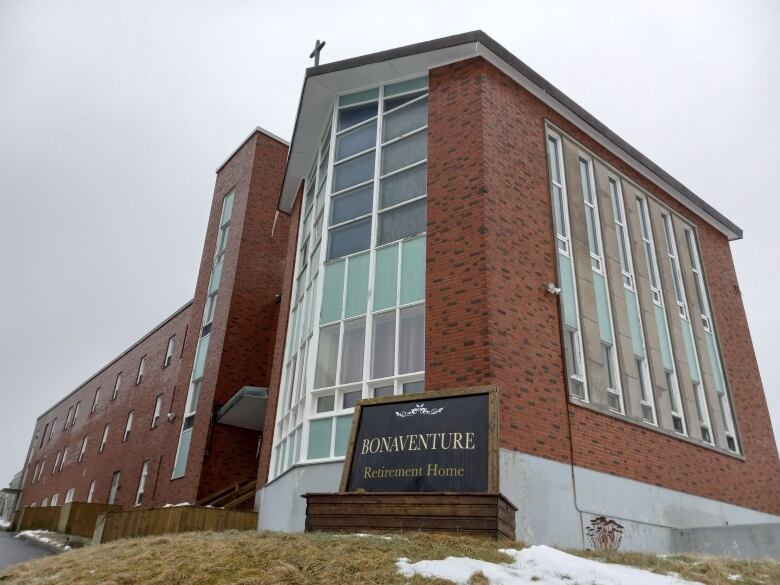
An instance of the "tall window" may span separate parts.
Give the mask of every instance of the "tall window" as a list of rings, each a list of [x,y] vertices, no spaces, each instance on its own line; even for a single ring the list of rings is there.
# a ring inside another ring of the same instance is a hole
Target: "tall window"
[[[696,408],[702,440],[708,443],[714,443],[709,412],[699,359],[693,332],[684,284],[681,270],[671,214],[662,211],[661,217],[672,275],[672,279],[682,332],[683,342],[685,348]]]
[[[93,401],[90,412],[94,413],[97,407],[99,400],[101,388],[99,386],[95,391]]]
[[[100,446],[98,452],[102,453],[106,444],[109,432],[110,426],[109,424],[106,424],[103,432]]]
[[[162,404],[163,395],[158,395],[156,399],[153,413],[153,417],[151,423],[151,428],[157,428],[161,414]]]
[[[232,190],[223,200],[215,252],[208,287],[200,335],[196,348],[195,356],[178,445],[173,468],[172,479],[184,477],[191,438],[204,371],[209,344],[211,328],[215,310],[217,296],[227,242],[233,206],[234,194]]]
[[[58,450],[55,460],[53,467],[52,466],[52,471],[51,475],[54,475],[60,466],[61,456],[61,452],[59,451]]]
[[[72,417],[71,425],[69,426],[73,427],[75,425],[78,415],[80,406],[80,402],[81,401],[77,402],[74,408],[73,419]]]
[[[66,492],[64,500],[65,505],[66,504],[72,502],[74,498],[75,494],[75,488],[69,488]]]
[[[62,471],[66,462],[67,457],[68,453],[68,447],[63,448],[63,454],[60,463],[59,467],[59,471]]]
[[[40,442],[38,446],[39,449],[42,449],[44,442],[45,439],[47,435],[49,427],[49,423],[46,423],[43,432],[40,437]]]
[[[117,494],[119,487],[120,475],[120,471],[115,471],[112,476],[112,480],[107,501],[108,504],[114,504],[116,499]]]
[[[57,417],[55,417],[52,422],[51,425],[51,427],[49,433],[48,440],[50,441],[52,438],[53,433],[56,425],[57,419]]]
[[[642,420],[651,424],[656,424],[655,402],[652,389],[652,384],[648,362],[645,336],[640,304],[636,291],[631,245],[625,213],[623,194],[620,182],[616,177],[608,177],[608,184],[612,206],[618,246],[618,256],[620,262],[626,308],[632,345],[634,362],[637,366],[634,374],[639,389]]]
[[[730,403],[724,372],[715,333],[710,304],[704,279],[696,237],[692,229],[685,227],[685,234],[691,267],[693,275],[702,324],[707,345],[707,349],[712,366],[718,400],[723,421],[727,445],[730,450],[738,452],[736,437],[735,424]]]
[[[88,435],[85,435],[83,439],[78,459],[78,462],[82,462],[83,459],[86,451],[88,440]]]
[[[124,442],[128,440],[132,428],[134,413],[132,409],[128,414],[126,425],[122,441]]]
[[[118,394],[121,383],[121,380],[122,372],[119,372],[116,377],[115,384],[111,399],[114,400],[116,399]]]
[[[427,173],[427,126],[428,106],[427,77],[340,96],[323,136],[304,190],[292,306],[290,314],[284,373],[275,434],[272,468],[276,476],[300,460],[321,460],[344,457],[354,404],[358,399],[375,395],[409,393],[423,391],[424,347],[424,285]]]
[[[68,409],[64,425],[63,430],[66,430],[70,425],[73,412],[73,406],[72,406]]]
[[[655,248],[652,228],[647,200],[641,195],[637,193],[636,200],[645,255],[650,283],[650,291],[653,304],[655,320],[658,331],[662,359],[671,412],[672,426],[675,432],[682,434],[687,434],[687,427],[681,399],[668,321],[664,305],[664,299],[660,283],[658,263]]]
[[[571,252],[572,248],[570,234],[567,192],[563,164],[563,156],[561,138],[556,134],[549,132],[547,138],[547,147],[551,186],[551,196],[553,204],[553,216],[556,234],[557,261],[558,267],[558,282],[561,290],[560,299],[564,330],[563,341],[566,370],[570,396],[587,401],[588,397],[579,310],[575,280],[575,269]]]
[[[163,367],[169,366],[172,360],[174,352],[175,346],[175,335],[169,338],[167,345],[166,352],[164,360]]]
[[[90,484],[90,485],[86,501],[88,503],[92,503],[94,496],[95,489],[96,485],[96,480],[93,479]]]
[[[59,497],[59,493],[57,493],[53,495],[50,501],[50,506],[57,506]]]
[[[144,492],[148,474],[148,461],[144,461],[139,481],[138,488],[135,500],[135,506],[140,506],[143,502]]]
[[[584,200],[585,216],[595,298],[602,357],[603,377],[605,385],[607,405],[613,411],[624,413],[624,406],[618,358],[615,343],[615,335],[612,317],[608,280],[603,249],[598,200],[593,169],[592,159],[580,155],[579,164],[581,183]]]
[[[143,378],[145,367],[146,357],[145,355],[140,358],[137,374],[136,382],[136,386],[141,383]]]

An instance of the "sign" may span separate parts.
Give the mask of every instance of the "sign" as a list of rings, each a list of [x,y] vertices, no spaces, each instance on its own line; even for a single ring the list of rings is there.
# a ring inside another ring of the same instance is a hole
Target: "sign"
[[[418,394],[359,401],[356,407],[341,489],[348,492],[363,490],[370,492],[494,492],[498,490],[497,467],[497,391],[495,387],[479,388]]]

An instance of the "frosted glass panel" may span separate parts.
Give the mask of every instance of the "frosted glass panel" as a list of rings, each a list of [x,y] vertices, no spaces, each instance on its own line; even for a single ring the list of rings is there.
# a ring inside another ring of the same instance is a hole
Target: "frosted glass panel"
[[[403,242],[402,249],[400,304],[406,304],[424,299],[425,279],[425,263],[426,239],[424,236]]]
[[[683,337],[690,374],[692,380],[697,383],[701,383],[701,378],[697,362],[690,322],[681,320]]]
[[[643,358],[645,357],[641,334],[641,327],[635,292],[624,289],[628,315],[630,332],[633,351],[635,356]]]
[[[721,394],[725,394],[725,381],[720,361],[718,357],[716,344],[714,336],[708,333],[704,333],[707,341],[708,351],[715,381],[716,391]]]
[[[428,97],[414,103],[385,115],[383,123],[383,142],[386,142],[424,126],[428,124]]]
[[[334,167],[333,193],[339,191],[366,181],[373,178],[374,174],[374,168],[375,150],[371,152],[338,165]]]
[[[233,204],[234,198],[234,192],[233,191],[223,199],[223,205],[221,217],[220,221],[220,225],[222,225],[231,217],[232,213]]]
[[[315,388],[329,387],[335,385],[336,377],[336,369],[338,353],[339,331],[340,326],[336,324],[321,329],[319,340],[319,347],[316,366],[315,377]]]
[[[384,212],[379,217],[379,229],[377,246],[382,244],[422,233],[426,231],[427,224],[426,213],[426,199],[421,200]]]
[[[339,106],[345,106],[378,98],[378,88],[375,88],[339,97]]]
[[[331,230],[330,234],[328,252],[328,260],[337,258],[368,249],[370,247],[371,231],[371,219],[370,217]]]
[[[663,307],[654,304],[655,319],[659,334],[659,340],[662,357],[662,361],[665,369],[670,372],[675,370],[673,363],[671,348],[669,345],[669,335]]]
[[[209,283],[208,292],[209,295],[218,290],[220,281],[223,264],[223,257],[221,257],[219,262],[213,267]]]
[[[377,102],[367,104],[343,109],[339,113],[338,126],[337,130],[340,131],[358,124],[377,115]]]
[[[419,305],[400,310],[399,339],[399,374],[422,371],[424,367],[424,307]]]
[[[382,149],[382,174],[386,174],[427,158],[427,130],[417,133],[387,146]]]
[[[334,446],[334,456],[338,457],[346,455],[347,445],[351,430],[352,422],[352,415],[344,415],[336,418],[336,424]]]
[[[412,91],[415,90],[427,88],[428,84],[427,76],[400,82],[393,84],[386,85],[384,89],[384,96],[387,97],[394,95]]]
[[[192,429],[185,430],[181,433],[179,445],[173,474],[173,478],[178,478],[184,476],[186,470],[186,466],[191,439]]]
[[[337,137],[336,142],[336,156],[335,160],[338,161],[373,147],[376,145],[376,136],[377,122],[372,122]]]
[[[345,270],[345,260],[325,265],[325,273],[323,287],[323,294],[320,323],[326,323],[341,319],[344,276]]]
[[[333,418],[326,419],[314,420],[310,423],[308,452],[307,459],[317,459],[330,457],[330,452]]]
[[[427,190],[427,163],[425,163],[383,179],[380,184],[380,199],[379,208],[383,209],[422,195],[426,194]]]
[[[558,253],[558,261],[560,285],[563,310],[564,324],[570,329],[576,331],[578,327],[575,303],[575,298],[574,281],[571,262],[570,258]]]
[[[368,289],[369,254],[365,253],[350,258],[348,263],[347,290],[345,306],[345,318],[365,314],[367,305]]]
[[[379,378],[393,375],[394,371],[395,327],[395,311],[392,311],[374,316],[374,330],[372,356],[372,378]]]
[[[204,365],[209,345],[210,333],[200,339],[195,357],[193,370],[192,379],[196,380],[202,378],[204,370]]]
[[[378,249],[376,255],[376,264],[374,288],[374,299],[373,310],[379,310],[391,307],[396,305],[397,285],[398,255],[398,244]]]
[[[600,335],[601,341],[610,345],[614,344],[612,336],[611,323],[611,316],[609,310],[605,277],[594,272],[593,277],[595,292]]]
[[[369,214],[372,210],[373,194],[373,185],[369,185],[342,194],[334,197],[331,202],[331,218],[330,225],[335,225],[360,216]]]
[[[363,379],[363,361],[365,341],[365,317],[354,320],[345,322],[344,327],[344,333],[341,360],[340,383],[342,384],[360,381]]]

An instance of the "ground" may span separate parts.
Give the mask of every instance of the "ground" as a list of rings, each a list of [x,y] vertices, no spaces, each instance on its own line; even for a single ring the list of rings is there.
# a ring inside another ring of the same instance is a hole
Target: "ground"
[[[13,564],[50,555],[51,553],[37,546],[14,538],[14,534],[9,532],[0,531],[0,575],[3,575],[2,571]]]
[[[240,532],[232,531],[221,533],[196,533],[125,540],[68,552],[57,556],[17,565],[0,573],[1,585],[66,583],[116,585],[165,584],[210,585],[214,584],[265,585],[275,584],[296,585],[384,584],[441,585],[450,581],[398,574],[399,566],[409,566],[419,561],[463,557],[495,563],[492,567],[505,566],[515,560],[498,549],[523,549],[522,543],[462,537],[425,534],[409,534],[389,537],[385,536],[263,533],[251,531]],[[756,563],[688,556],[660,557],[654,555],[577,553],[605,561],[637,566],[662,575],[677,573],[683,578],[709,585],[767,585],[780,583],[780,563],[768,562]],[[491,582],[483,575],[471,573],[466,580],[471,585],[486,585]],[[555,578],[576,585],[579,575],[560,573]],[[541,584],[559,581],[532,577],[527,579]],[[408,559],[408,564],[397,564],[400,558]],[[569,566],[577,565],[569,558]]]

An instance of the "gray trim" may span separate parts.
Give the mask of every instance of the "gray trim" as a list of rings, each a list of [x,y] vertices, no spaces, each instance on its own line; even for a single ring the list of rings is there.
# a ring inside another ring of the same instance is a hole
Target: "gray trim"
[[[314,77],[348,69],[470,43],[480,43],[523,76],[535,83],[539,88],[583,120],[598,133],[602,135],[636,161],[674,188],[693,205],[699,208],[712,219],[734,235],[734,239],[742,239],[743,230],[624,140],[536,72],[481,30],[472,31],[343,60],[306,69],[292,136],[296,137],[307,79]],[[289,154],[285,170],[285,177],[289,169]],[[283,194],[280,191],[279,205]]]
[[[235,393],[216,413],[215,418],[216,422],[220,422],[220,419],[226,415],[242,398],[247,397],[263,398],[268,399],[268,388],[255,387],[251,386],[244,386]]]
[[[215,172],[219,173],[246,144],[258,133],[264,134],[270,138],[281,143],[289,148],[291,142],[289,142],[259,126],[257,126],[223,162],[218,167]]]

